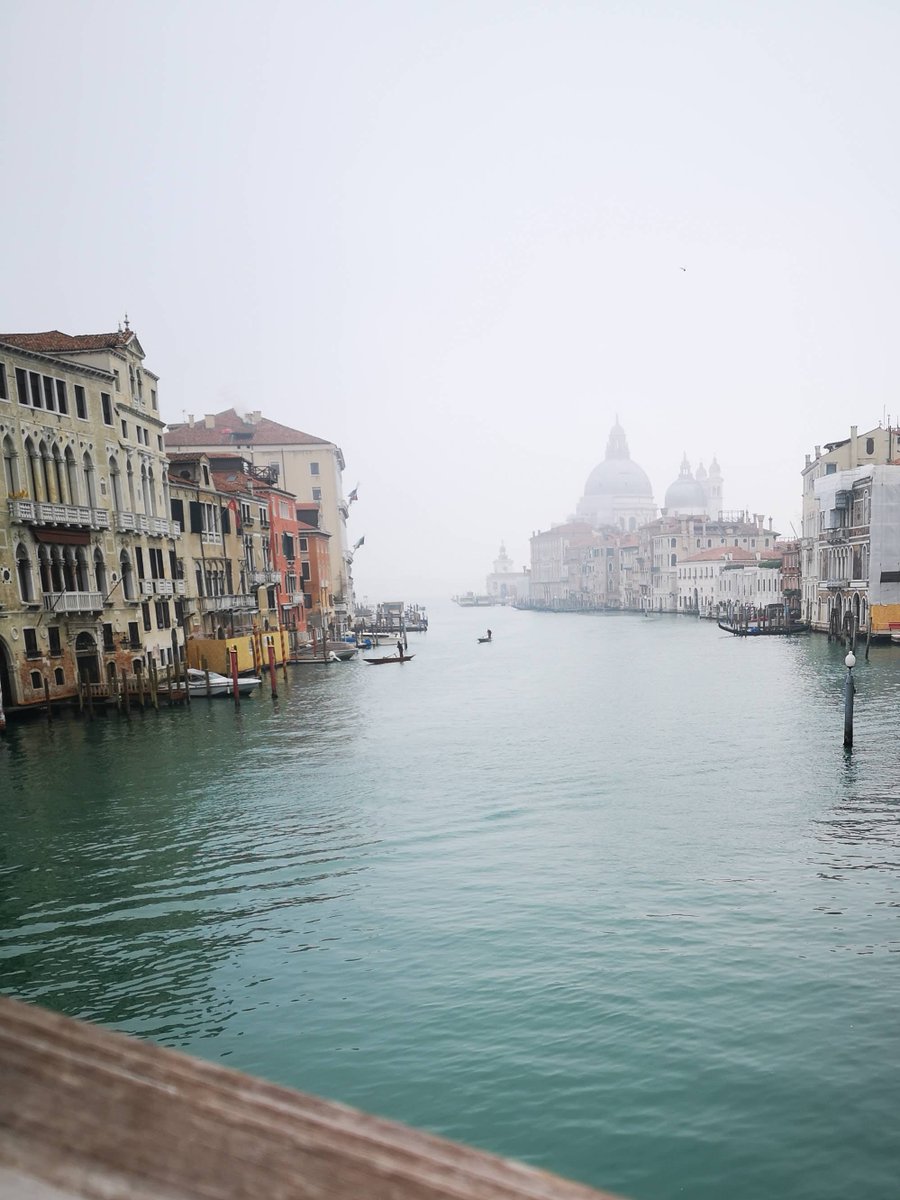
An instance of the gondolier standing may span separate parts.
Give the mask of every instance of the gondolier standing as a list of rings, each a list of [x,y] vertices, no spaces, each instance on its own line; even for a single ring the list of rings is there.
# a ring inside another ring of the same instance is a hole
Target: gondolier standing
[[[400,660],[402,661],[404,657],[404,651],[402,638],[398,638],[397,645],[398,655]]]

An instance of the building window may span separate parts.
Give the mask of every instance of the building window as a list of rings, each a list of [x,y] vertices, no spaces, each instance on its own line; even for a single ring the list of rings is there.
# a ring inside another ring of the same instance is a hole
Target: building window
[[[34,408],[42,408],[42,397],[41,378],[39,374],[34,372],[29,372],[29,378],[31,394],[31,403]]]
[[[299,537],[299,549],[302,554],[308,552],[308,539],[304,537]]]
[[[127,422],[123,419],[121,422],[122,438],[127,440],[128,436],[127,427]]]
[[[151,389],[151,401],[153,409],[157,409],[157,394],[155,389]]]
[[[27,406],[29,403],[26,372],[20,368],[16,368],[15,372],[17,388],[18,400],[21,405]]]
[[[87,410],[85,390],[83,386],[75,384],[74,388],[76,415],[79,419],[87,420]]]
[[[141,648],[140,631],[137,622],[128,622],[128,636],[130,648],[133,650]]]
[[[103,631],[103,648],[105,652],[115,652],[115,645],[113,633],[113,627],[111,623],[104,623],[102,627]]]
[[[49,642],[49,651],[51,657],[60,657],[62,652],[61,648],[60,631],[58,626],[48,626]]]
[[[318,462],[310,462],[310,471],[311,475],[316,476],[320,475],[320,468]]]
[[[57,406],[60,413],[68,416],[68,409],[67,386],[65,380],[56,380]]]
[[[9,400],[8,384],[7,377],[6,367],[4,363],[0,362],[0,400]]]
[[[31,671],[31,685],[33,690],[38,691],[43,690],[43,677],[39,671]]]
[[[142,619],[143,627],[145,632],[152,632],[152,626],[149,602],[146,601],[141,604],[142,614]]]
[[[33,659],[41,657],[37,642],[37,632],[35,628],[25,627],[23,631],[24,646],[26,659]]]
[[[63,668],[57,667],[54,672],[54,677],[56,685],[61,686],[65,685],[65,674]]]
[[[317,502],[321,501],[322,493],[321,488],[315,487],[312,490],[312,497],[313,501]]]
[[[837,463],[830,462],[825,464],[825,471],[826,475],[832,474],[836,473],[837,469]]]
[[[101,393],[101,401],[103,420],[104,424],[111,426],[113,423],[111,396],[107,393]]]
[[[875,446],[874,439],[870,437],[866,441],[866,454],[874,454]]]
[[[51,377],[42,376],[44,396],[44,404],[48,411],[55,411],[55,382]]]

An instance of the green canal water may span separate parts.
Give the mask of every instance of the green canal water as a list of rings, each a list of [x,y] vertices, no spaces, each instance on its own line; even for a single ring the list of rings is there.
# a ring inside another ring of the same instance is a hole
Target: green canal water
[[[413,663],[379,670],[359,663],[295,669],[275,703],[264,691],[235,711],[229,701],[195,702],[190,711],[12,725],[0,739],[0,987],[8,993],[645,1200],[782,1198],[894,1200],[900,1188],[900,754],[900,651],[880,647],[858,667],[856,750],[842,751],[842,652],[821,638],[736,640],[697,620],[627,615],[557,616],[438,607],[429,634],[410,638]],[[489,621],[494,644],[475,643]]]

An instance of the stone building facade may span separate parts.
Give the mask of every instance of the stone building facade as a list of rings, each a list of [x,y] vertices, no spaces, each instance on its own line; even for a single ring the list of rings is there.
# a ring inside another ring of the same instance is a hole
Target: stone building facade
[[[127,325],[112,334],[69,335],[59,331],[0,335],[0,448],[3,460],[4,505],[0,511],[0,688],[6,708],[26,708],[49,699],[72,699],[81,683],[104,684],[113,672],[145,672],[151,659],[161,668],[181,657],[184,581],[176,573],[182,529],[171,520],[157,376],[144,366],[144,349]]]

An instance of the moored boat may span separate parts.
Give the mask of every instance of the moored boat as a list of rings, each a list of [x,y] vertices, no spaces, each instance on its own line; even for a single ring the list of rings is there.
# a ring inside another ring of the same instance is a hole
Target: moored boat
[[[773,625],[753,620],[743,624],[734,624],[721,621],[716,622],[720,629],[733,635],[741,637],[756,636],[783,636],[808,632],[810,628],[809,624],[805,622],[794,622],[788,625]]]
[[[385,657],[373,658],[364,658],[363,661],[371,665],[385,665],[389,663],[404,663],[412,660],[414,654],[405,654],[401,657],[397,655]]]
[[[188,689],[191,696],[210,697],[232,696],[233,692],[232,679],[214,671],[209,671],[207,685],[207,673],[200,669],[187,668]],[[242,697],[248,695],[262,683],[261,679],[254,676],[238,676],[238,695]],[[168,690],[162,685],[159,690],[164,693]],[[182,690],[180,681],[176,690]]]

